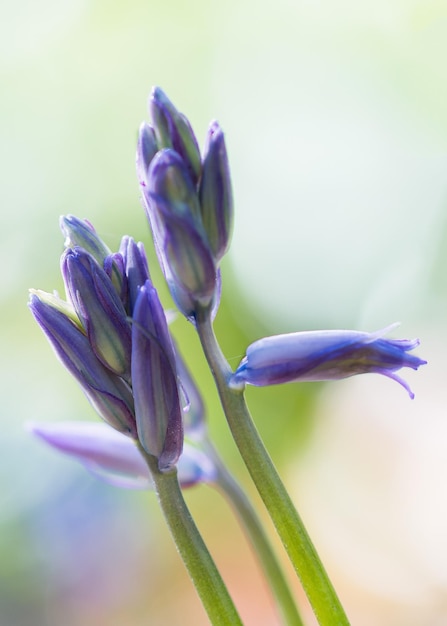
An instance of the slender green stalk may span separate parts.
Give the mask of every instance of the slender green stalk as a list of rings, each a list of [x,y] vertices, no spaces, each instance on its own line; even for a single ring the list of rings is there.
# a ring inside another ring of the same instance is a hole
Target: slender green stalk
[[[213,373],[224,411],[235,442],[286,549],[321,626],[348,626],[349,622],[338,598],[300,517],[297,512],[255,427],[244,398],[244,390],[230,387],[229,383],[232,372],[216,340],[208,309],[199,310],[196,316],[197,329],[206,358]]]
[[[265,574],[282,616],[284,624],[288,626],[304,626],[286,579],[257,514],[254,508],[245,493],[212,448],[210,454],[217,469],[216,485],[228,498],[246,530],[247,534],[253,545],[255,553],[262,565]]]
[[[178,481],[176,471],[161,473],[158,469],[157,459],[147,453],[140,447],[142,453],[149,467],[163,513],[172,536],[210,620],[212,626],[242,626],[242,622],[234,606],[233,602],[210,554],[195,524],[184,500]]]

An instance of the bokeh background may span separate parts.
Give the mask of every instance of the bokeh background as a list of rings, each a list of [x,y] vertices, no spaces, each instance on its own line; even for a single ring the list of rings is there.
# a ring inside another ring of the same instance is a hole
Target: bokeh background
[[[23,428],[26,421],[96,419],[81,392],[61,368],[26,308],[28,287],[63,290],[58,268],[62,244],[57,218],[65,212],[88,218],[113,249],[126,232],[152,246],[139,198],[134,166],[135,141],[151,86],[158,83],[190,119],[201,142],[210,120],[217,117],[225,130],[234,183],[236,218],[232,250],[223,265],[224,292],[215,328],[227,357],[235,367],[248,343],[266,334],[316,328],[376,329],[398,320],[403,324],[392,336],[421,337],[419,354],[430,361],[420,372],[404,374],[417,395],[413,403],[399,385],[379,376],[367,376],[326,385],[310,384],[248,390],[248,399],[260,431],[293,496],[352,621],[356,626],[434,626],[447,623],[447,429],[445,392],[447,193],[447,4],[441,0],[355,0],[193,1],[20,0],[2,6],[0,127],[2,272],[1,277],[0,596],[0,626],[151,626],[204,625],[208,622],[167,534],[153,494],[121,491],[95,481],[82,467],[33,441]],[[278,622],[254,558],[226,503],[208,487],[188,492],[188,502],[247,624],[271,626]],[[228,463],[251,493],[250,482],[232,444],[192,328],[180,318],[173,328],[206,398],[211,431]],[[166,306],[171,304],[151,250],[152,272]],[[308,625],[315,623],[303,599]]]

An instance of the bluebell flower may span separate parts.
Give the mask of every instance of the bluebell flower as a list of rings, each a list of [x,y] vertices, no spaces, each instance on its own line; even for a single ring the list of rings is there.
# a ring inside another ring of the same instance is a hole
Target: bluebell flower
[[[95,476],[114,486],[130,489],[152,489],[153,483],[146,462],[132,439],[103,424],[76,421],[42,424],[27,424],[28,428],[32,433],[55,449],[79,461]],[[179,481],[182,487],[189,487],[202,483],[213,483],[216,478],[216,467],[210,458],[201,450],[192,444],[186,442],[177,466]]]
[[[140,242],[137,243],[132,237],[124,236],[121,241],[120,248],[120,254],[123,264],[123,272],[125,277],[126,291],[127,295],[126,302],[126,310],[130,316],[132,316],[140,287],[142,287],[150,277],[146,255],[143,244]]]
[[[418,340],[399,340],[382,338],[394,325],[373,333],[339,330],[299,332],[268,337],[258,340],[249,346],[244,357],[232,378],[232,385],[240,386],[246,383],[258,386],[262,386],[293,382],[337,380],[364,373],[378,373],[393,379],[402,385],[413,399],[414,395],[406,382],[395,373],[403,367],[416,369],[427,362],[408,352],[420,345]]]
[[[147,192],[156,223],[158,244],[162,249],[164,262],[168,265],[172,276],[178,286],[194,301],[207,306],[211,301],[215,292],[216,280],[216,266],[201,219],[198,195],[181,158],[175,151],[167,149],[159,152],[153,159],[149,169]]]
[[[61,362],[81,386],[86,396],[101,418],[119,431],[130,434],[136,437],[137,433],[134,411],[134,402],[130,387],[123,379],[112,372],[99,360],[89,341],[81,324],[74,311],[64,302],[55,296],[41,291],[31,290],[29,307],[34,317],[41,327]]]
[[[173,345],[169,334],[165,314],[154,288],[148,279],[144,286],[140,288],[133,313],[132,334],[132,386],[134,398],[138,438],[146,452],[157,458],[160,471],[168,471],[177,461],[182,451],[183,439],[182,413]]]
[[[201,171],[201,161],[200,152],[197,140],[188,120],[184,115],[180,113],[162,90],[158,87],[153,87],[149,102],[149,109],[152,118],[154,131],[158,147],[158,149],[171,148],[181,157],[190,176],[193,183],[196,185],[200,177]]]
[[[130,325],[122,302],[110,278],[91,255],[82,248],[76,246],[74,249],[68,248],[62,256],[61,263],[62,272],[68,296],[81,322],[92,347],[100,360],[112,371],[130,380],[131,340]]]
[[[233,196],[228,159],[223,132],[218,123],[214,121],[210,125],[205,146],[202,169],[203,169],[199,187],[200,210],[204,227],[210,247],[217,262],[222,258],[227,251],[230,243],[233,223]]]
[[[146,452],[157,459],[160,471],[169,471],[177,462],[182,452],[183,440],[182,407],[175,353],[167,325],[166,316],[151,281],[143,246],[129,237],[123,237],[119,252],[111,253],[100,241],[92,227],[84,221],[70,218],[70,237],[67,244],[84,239],[91,248],[102,251],[97,261],[93,255],[77,245],[67,248],[62,256],[61,266],[68,297],[67,303],[55,295],[32,290],[30,308],[62,362],[79,383],[93,406],[102,418],[118,431],[128,434],[140,443]],[[63,219],[64,231],[69,227]]]
[[[214,317],[219,303],[221,286],[219,264],[222,257],[228,248],[232,229],[233,207],[228,161],[222,131],[216,122],[212,123],[209,130],[203,159],[201,159],[196,138],[187,120],[158,87],[153,89],[149,107],[152,118],[152,126],[145,123],[141,125],[137,149],[137,170],[143,201],[151,228],[158,258],[176,306],[193,323],[197,307],[210,308]]]
[[[67,248],[73,248],[77,246],[81,247],[92,255],[102,268],[106,257],[111,254],[110,250],[98,235],[92,224],[87,220],[78,218],[72,215],[65,216],[61,216],[59,224],[62,232],[65,237],[64,246]]]

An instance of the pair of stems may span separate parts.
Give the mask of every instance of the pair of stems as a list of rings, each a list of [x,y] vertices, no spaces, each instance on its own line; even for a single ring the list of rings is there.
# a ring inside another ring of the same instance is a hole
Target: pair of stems
[[[207,549],[184,500],[182,492],[178,483],[176,470],[169,473],[161,473],[158,469],[157,458],[148,455],[140,445],[140,451],[145,458],[151,472],[164,516],[178,549],[212,624],[228,626],[242,624],[241,620],[228,593],[227,589]],[[216,471],[215,487],[229,500],[252,542],[254,550],[264,570],[284,623],[288,626],[304,626],[282,570],[255,510],[242,489],[223,463],[210,443],[206,442],[206,452],[213,461]]]
[[[320,626],[350,626],[347,617],[302,521],[295,508],[262,441],[252,419],[245,401],[243,389],[231,387],[232,371],[220,348],[215,336],[209,310],[204,308],[198,310],[196,316],[197,331],[207,360],[213,374],[226,418],[234,440],[256,487],[266,507],[300,580],[316,616]]]
[[[320,626],[349,626],[348,620],[303,524],[260,438],[246,405],[242,389],[232,387],[230,383],[232,372],[215,338],[209,309],[198,310],[196,317],[196,326],[206,358],[213,374],[227,420],[236,444],[300,579]],[[165,473],[159,472],[156,459],[141,449],[153,477],[160,504],[172,535],[212,624],[218,626],[236,626],[242,623],[221,577],[188,510],[178,483],[176,471]],[[285,623],[289,626],[302,626],[302,621],[281,569],[254,509],[237,483],[220,460],[212,447],[208,443],[208,451],[217,468],[216,486],[224,492],[232,503],[254,545],[255,550],[261,561]]]

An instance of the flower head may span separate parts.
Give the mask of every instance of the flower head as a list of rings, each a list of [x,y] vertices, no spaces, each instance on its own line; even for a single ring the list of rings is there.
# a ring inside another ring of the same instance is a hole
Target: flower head
[[[71,217],[60,219],[68,247],[62,255],[61,266],[68,298],[67,303],[55,295],[31,290],[30,309],[62,362],[79,383],[93,406],[102,418],[118,431],[128,434],[140,443],[146,452],[157,459],[160,471],[169,471],[177,462],[182,451],[183,441],[182,411],[175,354],[167,326],[165,313],[150,279],[144,248],[130,237],[123,237],[119,252],[113,253],[103,244],[90,223]],[[80,247],[76,242],[85,242],[92,252]]]
[[[379,373],[397,381],[407,390],[411,398],[415,397],[406,382],[397,375],[396,371],[404,367],[415,369],[427,362],[409,352],[419,345],[419,340],[405,340],[383,339],[384,335],[395,325],[374,333],[340,330],[300,332],[269,337],[256,341],[248,347],[246,354],[233,376],[232,382],[235,386],[246,383],[259,386],[302,381],[324,381],[341,379],[363,373]]]
[[[145,123],[141,126],[137,150],[137,171],[143,199],[160,264],[177,307],[192,322],[198,307],[209,307],[214,315],[218,306],[220,295],[220,281],[219,262],[228,248],[231,232],[233,211],[231,185],[227,155],[222,132],[216,121],[210,126],[204,158],[201,159],[197,141],[188,121],[159,88],[154,88],[150,100],[149,108],[152,119],[152,126]]]

